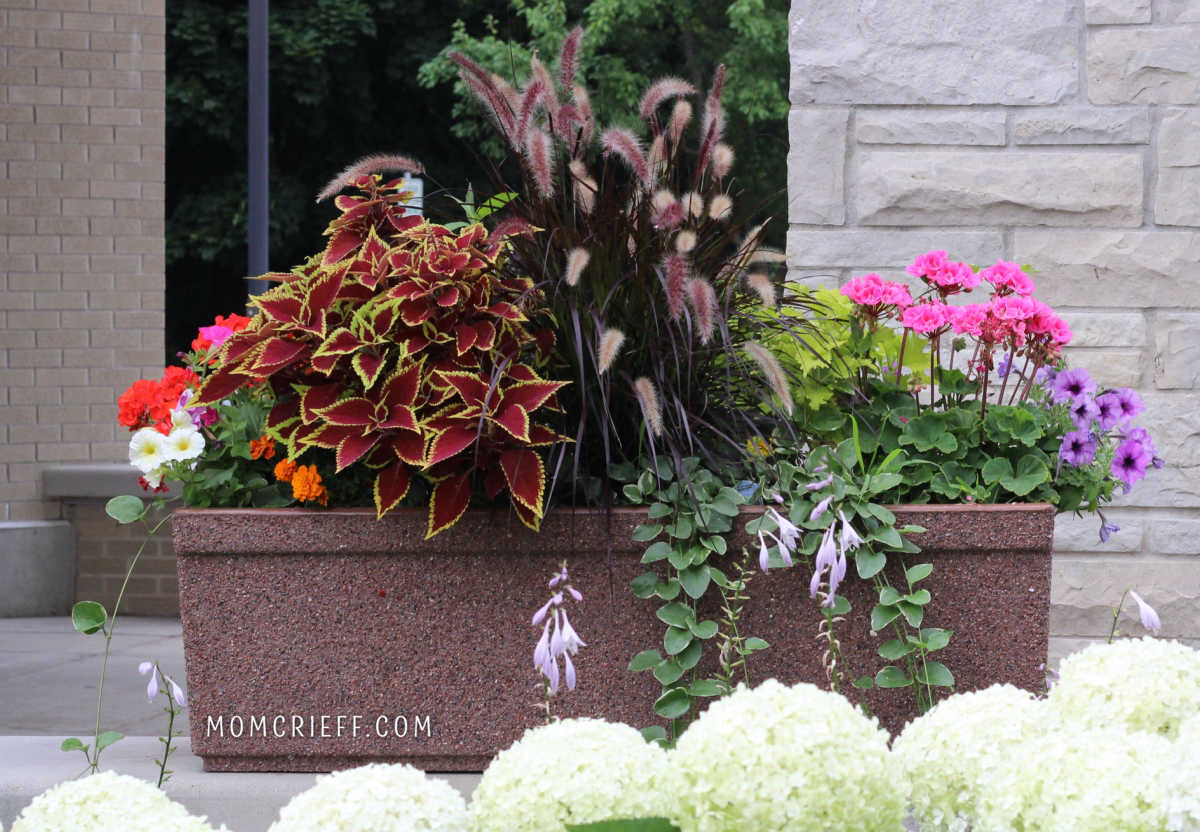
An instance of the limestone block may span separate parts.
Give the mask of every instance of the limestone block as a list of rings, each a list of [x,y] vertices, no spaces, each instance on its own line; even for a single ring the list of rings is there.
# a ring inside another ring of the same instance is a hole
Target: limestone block
[[[1142,144],[1149,141],[1150,131],[1149,113],[1145,108],[1112,108],[1071,107],[1018,111],[1014,121],[1014,138],[1018,145],[1107,144]]]
[[[1155,517],[1151,525],[1147,548],[1156,553],[1176,555],[1200,555],[1200,519],[1164,518]]]
[[[1190,392],[1143,391],[1141,395],[1147,409],[1137,421],[1150,432],[1158,453],[1168,464],[1182,468],[1200,469],[1200,391]]]
[[[957,259],[976,264],[991,264],[1003,255],[1003,235],[998,231],[990,232],[960,231],[848,229],[844,230],[814,230],[790,228],[787,237],[787,261],[790,269],[832,268],[837,267],[873,270],[889,267],[904,268],[918,255],[931,250],[944,249]]]
[[[1146,362],[1142,351],[1103,349],[1076,349],[1070,347],[1065,351],[1071,366],[1084,366],[1101,387],[1125,387],[1138,388],[1141,384]]]
[[[1001,146],[1006,143],[1005,128],[1005,115],[1004,111],[954,110],[945,111],[910,108],[893,109],[859,109],[856,115],[856,138],[860,143],[882,144],[984,145]]]
[[[1148,470],[1146,478],[1140,481],[1126,494],[1119,494],[1113,502],[1113,506],[1130,507],[1200,508],[1200,468],[1179,468],[1168,465],[1161,469]]]
[[[1070,347],[1140,347],[1146,343],[1146,326],[1144,317],[1141,313],[1070,311],[1061,313],[1071,328],[1073,336]],[[1040,274],[1034,274],[1035,282],[1040,283]],[[1037,296],[1041,297],[1040,291]]]
[[[1200,26],[1192,25],[1110,28],[1093,29],[1088,32],[1087,58],[1088,94],[1094,104],[1187,104],[1200,102]]]
[[[1158,0],[1157,4],[1161,23],[1200,23],[1200,0]]]
[[[1071,514],[1058,514],[1055,521],[1054,548],[1056,561],[1062,553],[1088,552],[1093,553],[1124,553],[1140,551],[1144,537],[1146,525],[1143,513],[1106,509],[1106,518],[1120,527],[1120,531],[1111,535],[1107,542],[1101,542],[1099,538],[1100,519],[1094,513],[1078,517]]]
[[[1160,166],[1172,166],[1183,167],[1200,165],[1200,111],[1192,108],[1167,108],[1163,113],[1159,129],[1158,144],[1158,158]]]
[[[1118,307],[1128,309],[1151,307],[1174,307],[1200,297],[1200,233],[1181,231],[1127,231],[1123,230],[1083,231],[1066,230],[1054,231],[1018,229],[1013,234],[1013,259],[1021,263],[1032,263],[1037,269],[1038,297],[1052,306]]]
[[[1150,0],[1085,0],[1085,21],[1089,24],[1128,24],[1147,23],[1151,22],[1151,5]]]
[[[1142,157],[1136,152],[1092,153],[1055,153],[1040,151],[997,153],[981,151],[874,151],[863,152],[859,163],[857,201],[860,222],[869,225],[981,225],[986,224],[1139,226],[1142,221]]]
[[[1036,3],[998,2],[991,0],[930,0],[920,3],[839,3],[826,0],[794,0],[789,17],[791,68],[790,98],[793,103],[936,104],[1049,104],[1078,91],[1079,39],[1079,7],[1073,0],[1040,0]]]
[[[845,222],[845,202],[843,178],[845,163],[849,110],[842,108],[834,109],[794,108],[789,115],[790,150],[788,157],[788,223],[839,225]]]
[[[1200,227],[1200,166],[1195,167],[1165,167],[1159,169],[1156,184],[1155,219],[1159,224],[1167,225]]]
[[[1177,388],[1200,389],[1200,313],[1162,312],[1157,316],[1155,324],[1155,351],[1154,356],[1155,386],[1160,389],[1173,389]]]
[[[1163,626],[1160,637],[1200,638],[1200,559],[1180,558],[1131,558],[1125,561],[1084,557],[1057,557],[1052,565],[1050,629],[1054,635],[1074,637],[1107,637],[1111,629],[1113,613],[1127,589],[1133,588],[1159,613]],[[1124,634],[1134,636],[1143,634],[1135,602],[1128,598],[1117,627]]]

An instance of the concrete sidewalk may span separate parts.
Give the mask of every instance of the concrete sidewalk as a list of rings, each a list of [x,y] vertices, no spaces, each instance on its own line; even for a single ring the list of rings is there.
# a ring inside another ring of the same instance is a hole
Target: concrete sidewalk
[[[21,809],[48,787],[80,775],[84,767],[83,755],[58,750],[63,738],[76,735],[89,744],[95,728],[96,696],[104,648],[104,636],[75,633],[69,617],[53,618],[0,619],[0,825],[7,830]],[[156,738],[167,730],[161,701],[149,704],[144,693],[148,679],[136,671],[141,661],[155,660],[186,689],[181,628],[178,619],[119,618],[108,666],[101,730],[117,730],[127,736],[104,752],[101,767],[156,782],[162,746]],[[206,815],[213,826],[226,825],[231,832],[265,832],[291,797],[313,785],[316,774],[204,773],[185,736],[168,762],[174,774],[165,791],[196,815]],[[473,774],[439,775],[469,797],[480,777]]]

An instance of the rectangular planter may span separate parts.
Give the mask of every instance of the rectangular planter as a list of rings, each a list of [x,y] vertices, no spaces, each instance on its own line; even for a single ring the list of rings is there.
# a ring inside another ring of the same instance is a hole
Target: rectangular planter
[[[373,761],[405,761],[429,771],[480,771],[494,755],[544,718],[531,652],[539,634],[529,619],[547,597],[546,581],[565,557],[584,602],[571,610],[572,623],[588,645],[577,658],[579,689],[554,699],[556,716],[598,716],[642,727],[656,722],[651,706],[661,688],[651,674],[626,670],[633,654],[662,644],[663,625],[653,615],[660,601],[637,599],[629,582],[650,568],[639,563],[646,544],[631,543],[631,531],[646,515],[638,509],[553,511],[536,535],[507,513],[470,510],[454,528],[426,542],[424,510],[398,510],[377,522],[373,510],[269,510],[177,510],[173,520],[190,703],[191,746],[209,771],[327,771]],[[936,571],[923,585],[934,593],[926,624],[954,630],[951,646],[938,656],[955,674],[960,692],[1003,682],[1040,690],[1047,645],[1053,506],[1021,505],[895,507],[899,523],[924,525],[928,532],[912,537],[924,551],[908,563],[931,561]],[[750,658],[751,680],[826,683],[816,631],[822,616],[808,593],[809,569],[802,567],[753,576],[743,632],[767,639],[772,648]],[[874,650],[886,637],[868,631],[874,592],[852,570],[842,590],[855,607],[838,631],[850,677],[873,674],[882,663]],[[914,714],[911,690],[871,691],[867,704],[894,730]],[[757,551],[758,543],[741,533],[730,536],[731,551]]]

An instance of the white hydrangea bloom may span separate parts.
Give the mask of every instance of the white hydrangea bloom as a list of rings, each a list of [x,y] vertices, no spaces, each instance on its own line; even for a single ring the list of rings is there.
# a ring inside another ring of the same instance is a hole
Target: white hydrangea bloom
[[[984,690],[953,695],[908,724],[891,746],[900,770],[906,774],[912,786],[912,810],[923,832],[962,832],[977,815],[975,804],[981,784],[989,783],[994,768],[1011,752],[1031,737],[1045,730],[1046,705],[1028,692],[1009,685],[995,685]]]
[[[979,788],[978,818],[971,832],[1012,832],[1016,830],[1043,830],[1051,832],[1162,832],[1167,826],[1165,779],[1171,760],[1171,741],[1146,732],[1111,729],[1073,728],[1061,725],[1013,749],[992,771],[990,779]]]
[[[295,797],[281,809],[279,818],[270,828],[269,832],[342,832],[347,829],[373,832],[464,832],[467,819],[466,802],[457,790],[446,781],[429,777],[415,767],[399,764],[372,764],[319,777],[315,786]]]
[[[130,439],[129,454],[130,463],[145,474],[153,471],[165,463],[169,459],[166,437],[156,429],[151,427],[138,429]]]
[[[1161,734],[1173,739],[1182,720],[1200,711],[1200,652],[1178,642],[1149,638],[1140,638],[1092,645],[1064,659],[1060,666],[1060,678],[1050,691],[1048,699],[1052,715],[1070,725],[1088,725],[1099,728],[1110,726]]]
[[[908,783],[895,766],[888,748],[888,734],[841,696],[804,683],[789,687],[770,679],[753,690],[741,685],[732,695],[714,702],[682,736],[668,757],[678,806],[671,819],[685,832],[771,832],[775,830],[803,830],[807,832],[900,831],[908,808]]]
[[[1200,712],[1181,722],[1177,738],[1173,741],[1174,758],[1168,774],[1165,786],[1167,794],[1167,832],[1200,832]]]
[[[185,428],[175,428],[169,435],[166,442],[168,459],[172,461],[185,461],[197,458],[203,452],[205,445],[204,439],[201,433],[189,425]]]
[[[662,786],[667,764],[664,750],[645,741],[638,731],[627,725],[586,718],[562,720],[526,731],[521,739],[496,757],[484,773],[470,803],[469,832],[563,832],[566,823],[589,823],[608,819],[668,816],[671,803],[670,790]]]
[[[190,815],[186,808],[168,798],[164,792],[151,783],[132,777],[107,771],[77,780],[68,781],[53,787],[35,798],[22,812],[14,823],[11,832],[80,832],[84,830],[170,830],[174,832],[214,832],[204,818]]]

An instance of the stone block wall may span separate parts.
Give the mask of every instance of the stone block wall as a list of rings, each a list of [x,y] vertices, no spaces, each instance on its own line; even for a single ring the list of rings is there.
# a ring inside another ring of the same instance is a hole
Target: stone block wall
[[[914,256],[934,248],[981,267],[1001,258],[1035,266],[1040,297],[1061,312],[1077,335],[1068,358],[1087,367],[1102,384],[1135,387],[1148,405],[1143,419],[1169,466],[1148,476],[1109,513],[1122,531],[1101,545],[1095,519],[1059,518],[1052,595],[1052,658],[1109,632],[1113,607],[1128,586],[1139,589],[1163,614],[1164,634],[1200,642],[1200,0],[892,0],[888,2],[793,0],[790,21],[789,271],[793,277],[830,286],[870,271],[899,280]],[[1128,615],[1122,629],[1141,631]]]
[[[39,484],[44,466],[67,462],[115,462],[127,458],[127,438],[116,430],[116,398],[135,377],[161,373],[164,347],[164,143],[165,29],[164,0],[0,0],[0,522],[55,520],[63,511],[58,501],[45,499]]]

